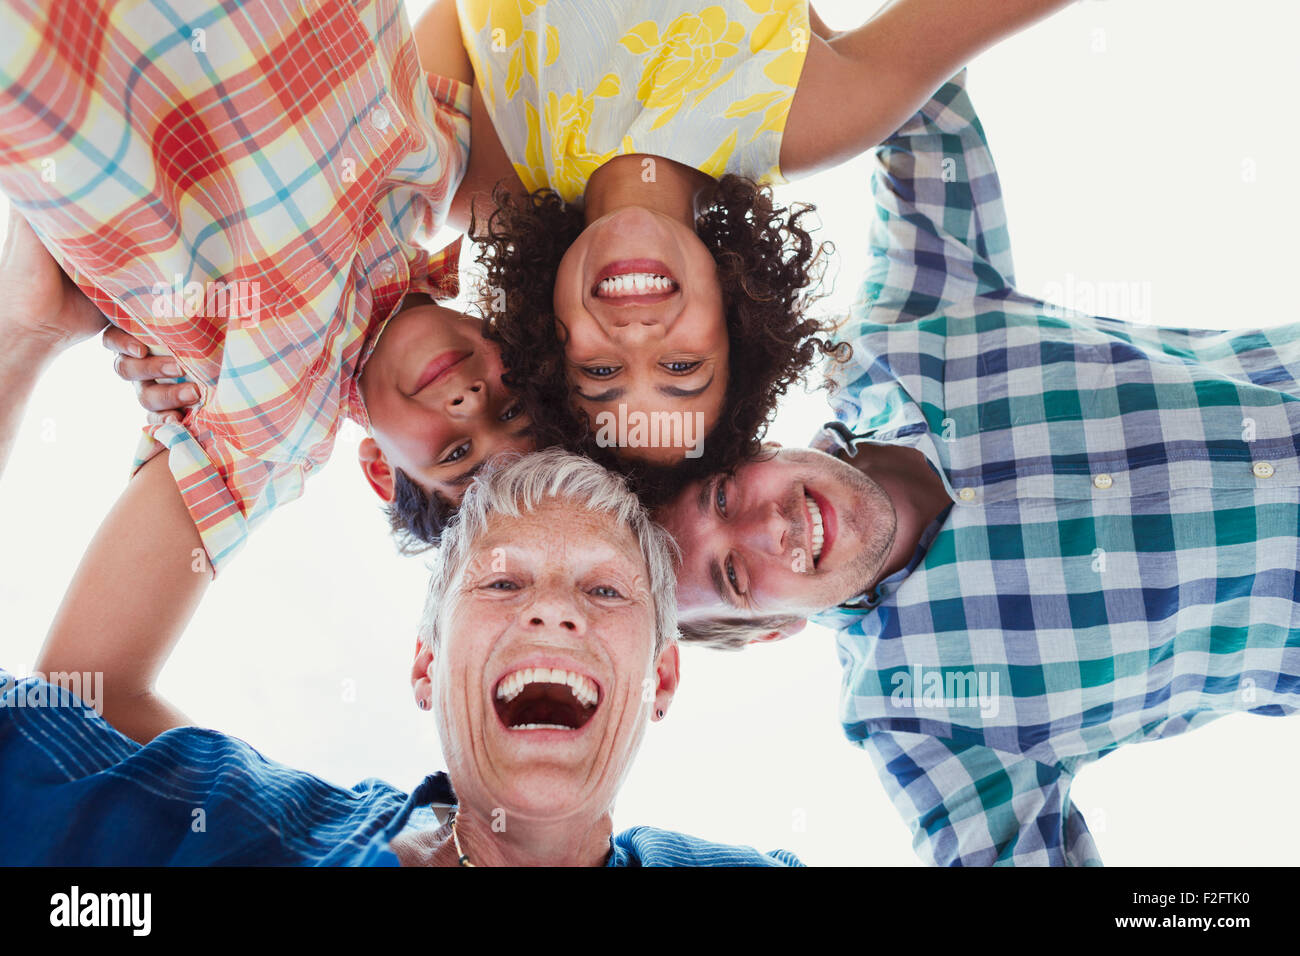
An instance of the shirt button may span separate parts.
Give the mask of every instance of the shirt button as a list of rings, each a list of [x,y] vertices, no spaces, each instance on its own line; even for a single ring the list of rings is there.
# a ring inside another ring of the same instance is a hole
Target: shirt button
[[[376,130],[381,131],[385,130],[389,125],[391,121],[391,117],[389,111],[384,107],[381,106],[374,109],[370,115],[370,123]]]
[[[1270,462],[1260,461],[1255,463],[1252,470],[1255,476],[1259,478],[1268,478],[1274,475],[1275,468]]]
[[[1106,489],[1112,486],[1113,482],[1112,476],[1105,473],[1094,476],[1094,485],[1099,489]]]
[[[961,499],[965,501],[971,501],[976,497],[976,493],[973,488],[966,487],[959,489],[958,494]]]
[[[396,274],[397,270],[395,265],[390,261],[384,261],[379,267],[378,272],[380,276],[386,279],[392,279]]]

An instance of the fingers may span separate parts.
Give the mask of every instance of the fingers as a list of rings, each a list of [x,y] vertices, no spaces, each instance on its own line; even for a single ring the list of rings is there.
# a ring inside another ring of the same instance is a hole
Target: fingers
[[[137,385],[137,398],[141,406],[151,413],[171,413],[183,414],[185,407],[197,401],[197,392],[193,385],[187,383],[171,384],[162,384],[151,380]],[[150,421],[154,420],[151,416]]]
[[[148,382],[158,379],[174,378],[182,374],[174,359],[169,356],[151,356],[144,358],[133,358],[119,353],[114,360],[114,372],[123,380],[135,382]]]
[[[102,342],[106,348],[119,354],[143,359],[149,352],[143,342],[116,326],[109,325],[102,337]]]

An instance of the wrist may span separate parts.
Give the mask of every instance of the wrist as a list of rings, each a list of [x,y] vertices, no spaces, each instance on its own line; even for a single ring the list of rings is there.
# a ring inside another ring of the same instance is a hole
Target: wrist
[[[69,346],[67,337],[58,333],[19,326],[15,327],[0,318],[0,349],[7,353],[11,359],[30,364],[42,365],[50,361]]]

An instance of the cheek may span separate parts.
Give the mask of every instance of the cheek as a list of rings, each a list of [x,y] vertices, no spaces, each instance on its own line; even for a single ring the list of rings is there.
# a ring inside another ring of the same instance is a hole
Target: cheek
[[[582,284],[583,263],[585,258],[585,237],[579,237],[562,258],[557,269],[553,298],[553,304],[556,314],[567,319],[573,312],[581,307],[583,293]]]

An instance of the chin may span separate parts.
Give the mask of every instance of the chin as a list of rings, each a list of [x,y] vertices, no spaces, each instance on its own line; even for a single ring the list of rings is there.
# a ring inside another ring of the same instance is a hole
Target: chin
[[[509,815],[514,814],[536,820],[559,819],[573,815],[591,802],[592,795],[583,784],[588,777],[587,771],[555,767],[538,767],[513,773],[508,784],[492,795],[493,809],[500,808],[506,815],[507,827]]]

